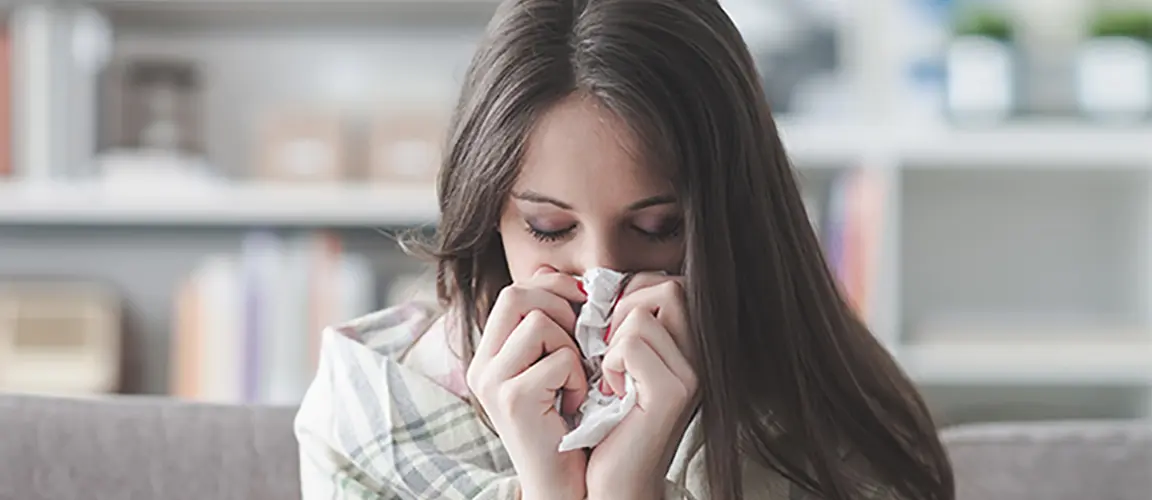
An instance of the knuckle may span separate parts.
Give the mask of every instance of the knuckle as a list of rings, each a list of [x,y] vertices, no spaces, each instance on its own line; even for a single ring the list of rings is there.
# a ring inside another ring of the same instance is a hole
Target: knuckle
[[[484,375],[477,371],[470,370],[466,375],[466,383],[471,392],[484,399],[491,393],[490,386],[492,385]]]
[[[699,378],[694,371],[689,371],[686,375],[683,381],[684,388],[686,389],[687,396],[691,396],[696,393],[699,388]]]
[[[509,381],[503,384],[496,390],[495,399],[499,407],[504,411],[508,413],[515,413],[526,404],[526,392],[517,383]]]
[[[478,393],[479,388],[479,383],[477,371],[472,365],[466,370],[465,377],[465,382],[467,387],[474,393]]]
[[[683,296],[683,288],[677,279],[668,279],[657,286],[662,296],[677,298]]]
[[[558,359],[566,364],[577,364],[581,359],[574,349],[566,346],[555,351],[552,355],[557,357]]]
[[[686,379],[682,379],[678,376],[670,376],[660,382],[661,386],[659,390],[664,397],[665,402],[672,406],[680,406],[694,397],[695,391],[691,385],[691,381]]]
[[[565,285],[568,280],[572,280],[572,277],[558,273],[550,273],[540,277],[541,284],[554,287]]]
[[[530,310],[521,322],[525,327],[531,331],[537,331],[545,327],[549,320],[546,314],[538,309]]]
[[[670,389],[673,393],[669,399],[680,402],[684,402],[690,400],[694,391],[688,387],[686,382],[682,382],[680,383],[672,384]]]
[[[618,299],[612,309],[614,315],[624,312],[630,313],[632,309],[635,309],[634,303],[636,299],[634,295],[625,295]],[[625,314],[625,320],[627,317]]]
[[[637,335],[628,335],[619,339],[617,349],[619,349],[622,355],[626,357],[632,357],[646,347],[646,342]]]
[[[621,330],[633,330],[638,328],[638,324],[644,322],[644,316],[648,314],[647,309],[638,305],[629,310],[622,324]]]
[[[505,304],[505,306],[513,306],[522,302],[525,291],[522,287],[513,284],[505,287],[500,291],[497,297],[497,302]]]

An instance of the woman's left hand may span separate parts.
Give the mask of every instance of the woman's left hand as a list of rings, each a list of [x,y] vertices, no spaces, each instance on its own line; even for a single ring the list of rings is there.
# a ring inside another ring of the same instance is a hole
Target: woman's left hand
[[[658,499],[663,497],[665,477],[698,401],[693,340],[691,336],[682,278],[644,273],[633,276],[615,308],[609,334],[609,346],[603,361],[604,378],[613,393],[623,395],[625,388],[625,371],[634,378],[638,403],[612,432],[592,451],[588,461],[586,475],[588,499]]]

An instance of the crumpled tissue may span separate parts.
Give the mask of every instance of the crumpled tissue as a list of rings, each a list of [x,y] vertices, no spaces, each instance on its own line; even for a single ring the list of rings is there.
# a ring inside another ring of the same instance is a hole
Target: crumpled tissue
[[[635,405],[637,397],[634,378],[629,374],[625,373],[625,393],[623,397],[605,395],[599,389],[602,378],[602,360],[608,345],[605,338],[613,310],[622,288],[626,286],[629,275],[608,269],[596,268],[587,271],[581,279],[588,298],[580,309],[575,330],[575,339],[582,353],[589,382],[588,394],[572,421],[576,424],[562,439],[559,446],[560,452],[593,447],[600,443],[623,419]],[[558,397],[557,408],[561,404]]]

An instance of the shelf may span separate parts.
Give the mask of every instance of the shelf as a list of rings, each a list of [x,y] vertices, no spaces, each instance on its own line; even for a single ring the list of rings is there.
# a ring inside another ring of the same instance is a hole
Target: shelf
[[[1152,167],[1152,127],[1113,128],[1076,121],[1022,121],[984,128],[962,128],[933,123],[919,124],[814,123],[786,119],[779,120],[781,137],[789,154],[798,166],[850,165],[872,158],[895,161],[903,168],[950,169],[980,169],[1021,168],[1043,170],[1144,169]]]
[[[483,26],[495,13],[500,0],[65,0],[56,3],[87,5],[105,13],[113,24],[121,27],[126,25],[177,33],[190,29],[198,30],[234,27],[248,33],[255,33],[271,28],[298,31],[324,26],[346,30],[388,28],[468,27],[470,32]],[[50,0],[24,0],[31,2],[51,3]]]
[[[95,185],[61,185],[25,186],[0,184],[0,225],[118,225],[287,226],[372,227],[417,225],[435,222],[438,210],[434,189],[430,186],[394,188],[349,186],[297,186],[243,185],[182,187],[178,189],[106,188]]]
[[[255,7],[269,9],[309,7],[314,8],[330,7],[335,8],[388,9],[398,6],[426,6],[437,9],[447,6],[478,6],[493,9],[500,4],[499,0],[64,0],[68,3],[124,9],[152,9],[156,8],[185,10],[192,9],[245,9]]]
[[[935,344],[907,345],[900,348],[898,356],[903,367],[917,383],[932,385],[1127,385],[1145,386],[1152,385],[1152,341],[1144,342],[1086,342],[1013,344],[990,342],[986,344]]]
[[[216,226],[245,225],[382,226],[413,225],[434,222],[438,211],[432,187],[385,188],[355,185],[271,186],[262,185],[182,186],[177,189],[104,189],[95,184],[49,184],[39,187],[0,183],[0,225],[193,225]],[[931,127],[871,128],[849,124],[817,124],[784,119],[779,122],[781,138],[794,165],[801,170],[854,167],[877,168],[953,168],[958,170],[1012,168],[1067,170],[1074,167],[1087,172],[1108,165],[1152,169],[1152,132],[1137,130],[1108,130],[1070,125],[1020,125],[985,131],[935,130]],[[870,162],[879,155],[894,162]]]
[[[122,13],[137,12],[172,13],[183,14],[196,13],[207,14],[212,13],[231,14],[258,13],[269,15],[311,12],[318,13],[407,14],[422,13],[446,15],[463,13],[492,15],[499,4],[499,0],[71,0],[72,2],[92,6],[106,11]]]
[[[979,129],[918,127],[902,127],[892,134],[903,162],[918,168],[994,168],[1003,167],[1049,169],[1148,168],[1152,163],[1152,128],[1114,128],[1082,122],[1038,121],[1015,123]]]

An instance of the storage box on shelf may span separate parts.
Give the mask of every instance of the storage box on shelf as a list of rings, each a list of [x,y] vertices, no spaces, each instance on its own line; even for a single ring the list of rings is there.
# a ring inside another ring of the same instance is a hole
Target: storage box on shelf
[[[121,298],[106,286],[93,283],[58,280],[0,280],[0,392],[10,392],[78,396],[91,396],[115,392],[120,386],[122,350]]]

